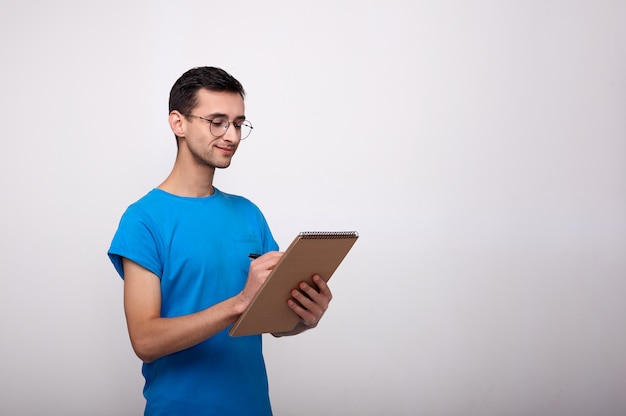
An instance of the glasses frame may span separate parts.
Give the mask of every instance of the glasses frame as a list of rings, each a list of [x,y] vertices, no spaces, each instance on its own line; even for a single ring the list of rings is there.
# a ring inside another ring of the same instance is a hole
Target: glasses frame
[[[224,136],[227,132],[230,126],[232,125],[236,128],[246,123],[247,127],[250,129],[248,133],[245,137],[241,135],[241,129],[238,134],[240,135],[239,140],[244,140],[249,137],[252,132],[254,128],[251,122],[245,119],[239,122],[232,122],[228,120],[222,116],[217,116],[213,119],[208,119],[208,118],[192,114],[183,114],[184,116],[197,118],[209,123],[209,130],[211,134],[215,137],[220,137]],[[222,134],[216,135],[212,130],[212,126],[215,124],[214,121],[217,118],[225,119],[226,125]]]

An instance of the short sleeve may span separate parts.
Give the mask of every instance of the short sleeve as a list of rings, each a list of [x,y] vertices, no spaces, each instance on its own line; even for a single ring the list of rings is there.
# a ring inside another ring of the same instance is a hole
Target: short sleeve
[[[130,206],[122,217],[117,230],[114,236],[109,250],[108,255],[120,277],[124,278],[122,259],[126,258],[142,266],[161,278],[163,271],[163,264],[161,260],[158,239],[154,232],[155,228],[151,226],[151,219],[144,211],[134,206]]]

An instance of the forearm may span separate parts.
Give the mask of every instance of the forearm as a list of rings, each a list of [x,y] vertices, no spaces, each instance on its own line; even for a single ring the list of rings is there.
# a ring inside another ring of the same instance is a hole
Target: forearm
[[[245,305],[238,295],[204,310],[192,314],[171,318],[156,317],[137,323],[128,322],[129,331],[132,345],[138,357],[145,362],[150,362],[167,355],[192,347],[222,331],[234,322],[244,310]]]
[[[124,305],[131,342],[137,356],[145,362],[150,362],[162,357],[191,347],[215,335],[234,323],[247,307],[258,290],[282,255],[282,253],[270,252],[251,262],[248,279],[242,291],[237,295],[204,310],[191,314],[177,317],[165,318],[161,316],[161,281],[154,273],[128,259],[123,258],[124,276]]]

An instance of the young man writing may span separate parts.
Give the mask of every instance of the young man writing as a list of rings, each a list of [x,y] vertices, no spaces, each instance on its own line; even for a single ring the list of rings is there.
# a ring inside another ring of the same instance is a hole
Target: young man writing
[[[213,186],[215,169],[228,167],[241,141],[251,133],[253,125],[245,119],[244,89],[236,79],[219,68],[202,67],[189,70],[176,81],[170,93],[169,124],[176,137],[178,152],[172,171],[165,181],[127,209],[123,216],[108,253],[116,269],[124,280],[124,304],[130,339],[136,353],[142,361],[145,380],[146,415],[271,415],[266,372],[261,347],[261,335],[231,338],[226,330],[241,315],[282,255],[260,210],[245,198],[224,193]],[[293,290],[289,305],[301,319],[294,331],[276,336],[296,334],[317,325],[333,296],[323,279],[314,276],[315,287],[303,283]],[[266,253],[251,262],[248,253]]]

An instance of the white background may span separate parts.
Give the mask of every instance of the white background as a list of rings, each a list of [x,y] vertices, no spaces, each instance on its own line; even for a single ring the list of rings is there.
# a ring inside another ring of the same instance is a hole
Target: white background
[[[0,154],[2,213],[0,220],[0,413],[4,415],[129,415],[143,412],[141,367],[128,342],[122,306],[122,283],[105,254],[124,208],[163,180],[175,160],[175,142],[166,122],[169,88],[186,69],[202,65],[221,66],[237,77],[248,91],[247,113],[256,128],[229,169],[218,172],[215,184],[222,190],[250,197],[264,212],[283,249],[300,230],[358,230],[361,237],[331,282],[335,298],[319,329],[290,339],[264,338],[272,399],[276,415],[624,415],[626,409],[626,3],[622,1],[300,1],[130,1],[2,2],[0,16],[2,150]]]

